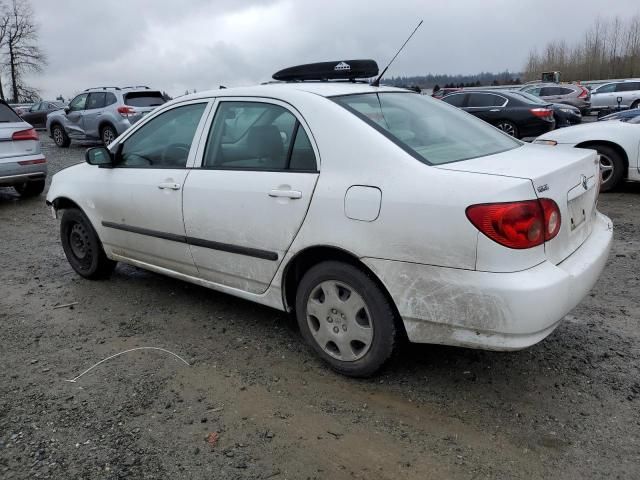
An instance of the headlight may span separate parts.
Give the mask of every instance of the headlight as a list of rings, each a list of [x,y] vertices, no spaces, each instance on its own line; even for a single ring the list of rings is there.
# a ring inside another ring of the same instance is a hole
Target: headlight
[[[557,141],[553,140],[539,139],[537,139],[532,142],[535,144],[539,144],[544,145],[555,146],[559,143]]]

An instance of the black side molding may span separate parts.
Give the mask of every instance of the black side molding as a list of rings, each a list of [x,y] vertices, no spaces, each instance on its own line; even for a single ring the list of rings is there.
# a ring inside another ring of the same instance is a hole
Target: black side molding
[[[258,258],[273,261],[278,261],[278,254],[274,252],[242,246],[228,244],[175,234],[157,231],[149,229],[106,221],[102,221],[102,226],[109,228],[120,230],[142,235],[163,239],[180,243],[184,243],[195,246]]]

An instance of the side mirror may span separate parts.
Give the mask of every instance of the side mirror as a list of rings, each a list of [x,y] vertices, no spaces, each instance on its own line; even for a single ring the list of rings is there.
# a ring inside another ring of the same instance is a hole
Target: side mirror
[[[69,106],[65,106],[67,107],[64,107],[64,111],[66,115],[67,114],[71,111]]]
[[[109,168],[113,166],[113,158],[111,152],[107,148],[103,147],[95,147],[87,149],[85,155],[85,159],[88,164],[92,165],[96,165],[100,167],[105,167]]]

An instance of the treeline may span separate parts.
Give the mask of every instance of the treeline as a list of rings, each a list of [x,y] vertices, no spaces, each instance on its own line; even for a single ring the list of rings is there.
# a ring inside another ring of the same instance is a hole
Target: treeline
[[[419,76],[402,76],[385,78],[383,83],[395,86],[401,86],[414,85],[423,88],[432,88],[436,85],[449,87],[500,85],[519,84],[522,73],[513,73],[508,71],[497,73],[483,72],[476,74],[464,75],[431,74]]]
[[[564,40],[550,41],[540,53],[535,49],[530,52],[524,71],[524,79],[529,80],[538,80],[543,71],[561,71],[562,81],[591,80],[617,78],[640,77],[640,13],[626,20],[622,20],[617,17],[610,19],[598,18],[585,33],[583,38],[580,42],[570,45]]]

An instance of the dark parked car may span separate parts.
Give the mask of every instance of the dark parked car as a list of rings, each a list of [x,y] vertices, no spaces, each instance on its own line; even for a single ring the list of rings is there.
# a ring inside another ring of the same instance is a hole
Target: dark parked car
[[[433,92],[431,96],[437,99],[441,99],[445,96],[454,92],[457,92],[462,90],[461,88],[453,87],[443,87],[445,88],[441,88],[438,90]]]
[[[554,103],[549,104],[540,98],[528,93],[521,91],[511,91],[510,93],[519,95],[535,103],[539,103],[552,109],[556,123],[556,128],[561,128],[582,123],[582,115],[580,109],[574,106],[566,104]]]
[[[534,102],[522,96],[508,92],[486,90],[488,91],[463,91],[446,95],[442,100],[452,105],[460,108],[482,119],[516,138],[535,137],[554,129],[555,122],[552,108],[543,104]]]
[[[618,120],[627,121],[640,116],[640,108],[634,108],[636,109],[624,110],[609,114],[604,116],[598,117],[598,121]]]
[[[19,114],[23,120],[29,123],[36,128],[45,128],[46,125],[47,115],[52,112],[64,108],[64,106],[60,103],[48,101],[42,101],[34,104],[27,110]]]

